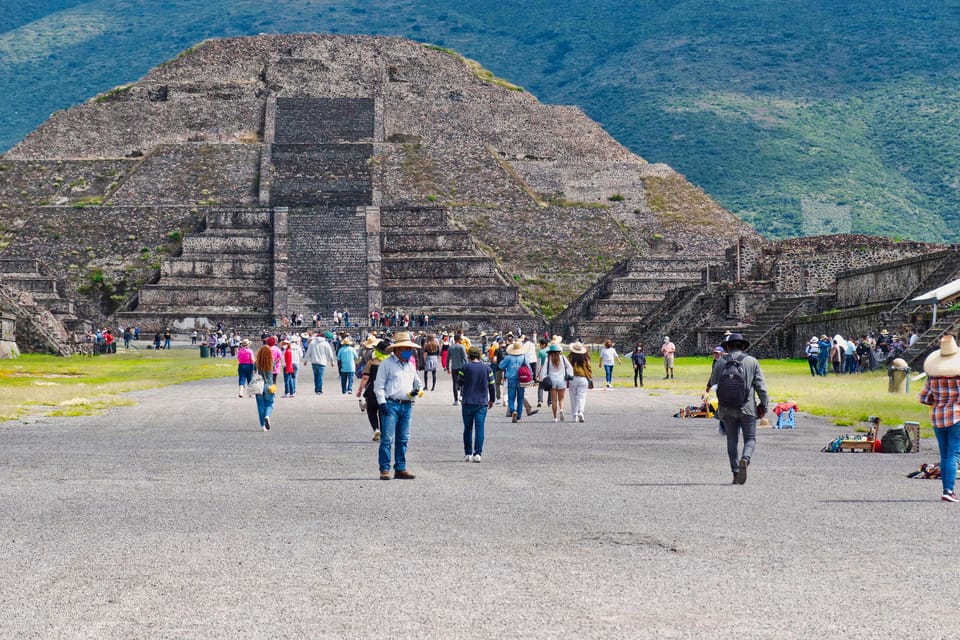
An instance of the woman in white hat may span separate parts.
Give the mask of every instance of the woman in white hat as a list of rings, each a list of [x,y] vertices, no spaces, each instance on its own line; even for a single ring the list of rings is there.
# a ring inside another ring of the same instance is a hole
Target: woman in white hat
[[[954,335],[946,334],[940,338],[940,349],[930,354],[924,362],[924,371],[928,377],[919,397],[921,403],[931,406],[931,420],[940,450],[940,466],[943,492],[941,499],[948,502],[958,502],[955,487],[958,461],[960,461],[960,354]]]
[[[254,356],[253,351],[249,348],[250,342],[246,338],[240,342],[240,347],[237,353],[239,389],[239,397],[243,397],[245,388],[252,381],[254,366]]]
[[[550,380],[550,390],[551,406],[555,422],[564,420],[563,405],[568,384],[573,378],[573,370],[571,364],[563,354],[559,344],[551,343],[549,346],[543,375]]]
[[[815,336],[810,339],[805,347],[805,355],[807,359],[810,370],[811,376],[814,377],[818,375],[817,371],[819,359],[820,349],[819,342],[816,336]]]
[[[570,362],[573,374],[573,378],[569,383],[568,387],[570,391],[570,403],[575,422],[584,422],[584,413],[587,391],[592,383],[592,371],[590,358],[587,347],[582,342],[575,342],[570,345]]]

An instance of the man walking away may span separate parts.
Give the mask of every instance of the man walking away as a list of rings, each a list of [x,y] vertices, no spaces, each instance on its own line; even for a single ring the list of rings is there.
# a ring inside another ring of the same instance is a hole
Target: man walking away
[[[764,416],[769,400],[764,377],[758,361],[744,352],[750,344],[738,333],[731,333],[721,345],[728,353],[718,361],[712,372],[709,386],[717,385],[718,408],[717,413],[726,431],[728,457],[733,474],[733,484],[744,484],[747,479],[747,470],[756,449],[756,419]],[[738,453],[738,442],[741,431],[743,435],[743,451]],[[754,400],[754,393],[759,398],[759,404]]]
[[[451,375],[454,401],[453,402],[454,406],[458,405],[461,379],[460,378],[460,372],[467,361],[467,352],[463,345],[463,339],[461,335],[456,335],[454,339],[454,345],[449,348],[447,362],[447,370]]]

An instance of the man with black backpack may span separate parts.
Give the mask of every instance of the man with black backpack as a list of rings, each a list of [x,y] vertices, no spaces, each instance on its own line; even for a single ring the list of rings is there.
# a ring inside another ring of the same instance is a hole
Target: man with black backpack
[[[720,345],[728,352],[714,364],[707,390],[716,385],[718,404],[717,416],[724,426],[727,439],[727,450],[735,484],[745,484],[747,477],[747,470],[756,447],[756,424],[758,417],[763,417],[769,402],[764,376],[757,360],[743,352],[750,346],[740,333],[731,333]],[[739,433],[743,432],[743,450],[739,451]],[[754,393],[759,401],[755,402]]]

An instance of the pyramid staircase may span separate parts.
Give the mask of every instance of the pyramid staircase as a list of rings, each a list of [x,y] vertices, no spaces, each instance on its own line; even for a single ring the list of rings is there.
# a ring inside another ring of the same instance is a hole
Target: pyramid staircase
[[[39,259],[30,258],[0,258],[0,282],[17,291],[30,294],[31,300],[49,310],[67,331],[85,332],[89,327],[75,315],[74,303],[59,294],[56,278],[42,273]]]
[[[601,342],[609,338],[620,342],[658,332],[652,326],[662,324],[647,317],[655,312],[659,314],[667,313],[660,308],[666,299],[674,299],[678,291],[687,292],[691,286],[697,290],[703,286],[703,271],[709,267],[718,266],[721,258],[696,258],[652,257],[648,258],[632,258],[618,265],[614,272],[608,275],[596,289],[592,299],[583,304],[582,320],[577,320],[574,325],[577,337],[589,342]],[[683,298],[688,294],[682,293],[679,298]]]

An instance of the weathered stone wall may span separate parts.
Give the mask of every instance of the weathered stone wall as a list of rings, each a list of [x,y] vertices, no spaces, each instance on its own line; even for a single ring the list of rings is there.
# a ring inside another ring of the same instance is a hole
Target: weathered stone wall
[[[836,278],[842,272],[874,266],[879,264],[942,250],[944,246],[914,242],[898,242],[882,238],[858,235],[834,235],[769,242],[745,240],[739,243],[739,266],[742,281],[773,281],[778,291],[805,294],[836,290]],[[727,250],[728,262],[737,265],[737,246]]]
[[[261,148],[260,144],[220,144],[190,143],[174,145],[161,145],[150,152],[110,198],[110,204],[127,206],[146,205],[257,205],[257,175]]]
[[[889,301],[898,301],[908,294],[938,269],[945,259],[956,259],[956,254],[952,253],[936,252],[906,259],[849,271],[839,274],[837,282],[837,307],[843,308]]]
[[[373,152],[372,144],[326,144],[322,145],[273,145],[271,153],[271,206],[286,206],[297,207],[321,205],[334,206],[363,206],[372,204],[372,189],[369,162]]]
[[[115,305],[119,300],[110,301],[110,296],[118,296],[122,299],[131,294],[142,284],[153,279],[159,270],[162,259],[179,249],[181,229],[191,230],[197,227],[202,214],[194,207],[124,207],[92,206],[83,208],[63,207],[35,207],[28,210],[26,223],[17,235],[16,240],[0,253],[1,257],[26,258],[42,256],[46,272],[57,278],[62,293],[76,303],[78,316],[101,322],[111,303]]]

